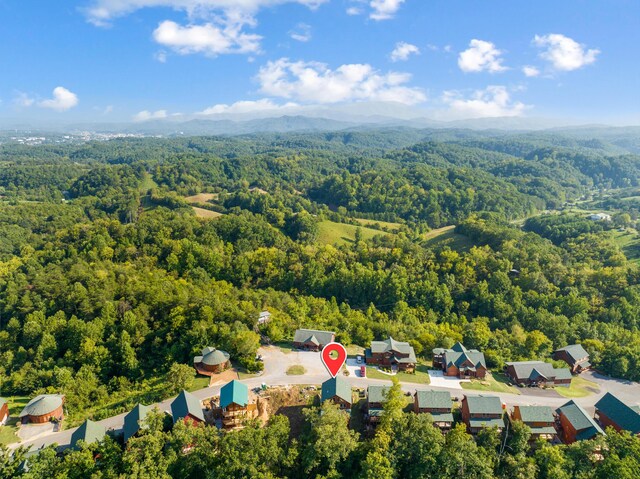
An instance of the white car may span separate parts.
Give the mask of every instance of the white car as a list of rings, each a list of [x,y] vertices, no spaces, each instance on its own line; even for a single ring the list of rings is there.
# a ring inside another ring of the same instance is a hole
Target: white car
[[[357,363],[362,363],[363,359],[361,355],[357,355],[356,358]]]

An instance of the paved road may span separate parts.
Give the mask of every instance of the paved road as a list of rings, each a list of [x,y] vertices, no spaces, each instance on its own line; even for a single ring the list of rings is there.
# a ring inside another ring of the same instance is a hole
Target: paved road
[[[241,381],[251,389],[265,383],[270,386],[283,385],[320,384],[330,377],[324,368],[317,353],[301,352],[285,353],[274,347],[261,348],[265,369],[261,376]],[[454,396],[490,394],[497,396],[509,407],[516,405],[540,405],[558,407],[569,400],[551,390],[545,391],[534,389],[518,389],[522,394],[518,394],[476,391],[410,383],[401,383],[403,391],[413,393],[417,389],[425,388],[448,391]],[[575,398],[576,402],[592,413],[596,402],[608,391],[633,404],[639,403],[640,395],[640,384],[608,378],[591,372],[583,373],[584,378],[600,384],[600,392],[581,398]],[[74,428],[24,442],[19,444],[38,448],[52,444],[69,445]],[[365,388],[369,385],[382,384],[389,384],[389,381],[351,376],[347,378],[353,387]],[[98,422],[110,430],[120,430],[123,426],[125,413]],[[221,384],[192,392],[200,400],[219,395]],[[308,372],[300,376],[290,376],[285,373],[289,366],[302,364]],[[171,398],[154,405],[162,411],[170,411]]]

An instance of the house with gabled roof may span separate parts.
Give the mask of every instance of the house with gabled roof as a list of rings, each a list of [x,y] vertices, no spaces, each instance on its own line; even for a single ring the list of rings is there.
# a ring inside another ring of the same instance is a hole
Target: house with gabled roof
[[[502,403],[498,397],[489,395],[468,396],[464,395],[461,408],[463,421],[467,426],[468,433],[475,435],[485,428],[497,427],[501,431],[504,427]]]
[[[220,404],[222,419],[222,424],[225,429],[236,429],[241,428],[246,421],[257,416],[257,403],[250,401],[248,386],[237,380],[233,380],[221,387],[220,396]]]
[[[321,392],[321,402],[331,401],[339,405],[341,409],[351,410],[352,404],[352,392],[351,385],[343,376],[337,376],[322,383]]]
[[[603,430],[591,416],[579,405],[575,401],[571,400],[556,410],[556,416],[560,426],[561,432],[561,439],[563,443],[568,444],[581,440],[586,440],[591,439],[600,434],[604,434]]]
[[[413,347],[409,343],[394,340],[391,336],[387,339],[382,341],[372,341],[370,347],[365,350],[365,363],[372,365],[377,365],[389,368],[397,368],[398,370],[412,372],[414,371],[417,361]]]
[[[618,432],[625,430],[629,431],[632,435],[640,436],[640,406],[636,405],[631,406],[625,403],[611,393],[607,392],[595,405],[595,417],[604,429],[609,426],[614,427]]]
[[[190,393],[184,390],[171,402],[171,410],[174,424],[180,420],[190,423],[196,423],[205,422],[205,419],[202,406],[200,400]]]
[[[552,408],[547,406],[525,406],[515,405],[513,411],[509,419],[512,421],[521,421],[530,428],[531,432],[530,442],[533,443],[539,438],[551,441],[557,439],[557,432],[555,428],[555,420]]]
[[[297,348],[313,351],[320,351],[328,344],[335,341],[335,333],[328,331],[305,329],[297,329],[294,335],[293,345]]]
[[[127,413],[124,419],[123,432],[123,439],[125,443],[132,437],[136,435],[142,429],[147,427],[144,422],[148,413],[152,410],[152,407],[138,403],[129,413]]]
[[[390,386],[376,385],[369,385],[367,389],[367,401],[366,414],[365,418],[369,424],[374,425],[378,423],[383,411],[383,404],[390,389]]]
[[[84,423],[73,432],[70,443],[70,447],[77,449],[79,448],[79,441],[83,441],[85,444],[89,444],[101,441],[106,436],[106,428],[102,425],[88,419]]]
[[[215,347],[210,346],[204,348],[202,351],[202,355],[194,357],[193,363],[196,370],[199,374],[211,376],[213,374],[221,373],[231,366],[229,353],[215,348]]]
[[[63,409],[64,395],[52,394],[43,394],[31,399],[23,409],[19,416],[22,423],[45,423],[53,420],[58,421],[62,420],[64,416]]]
[[[438,348],[433,349],[433,366],[442,369],[445,376],[455,376],[461,378],[484,378],[487,372],[487,368],[485,358],[483,353],[474,349],[467,349],[462,343],[458,342],[450,349]]]
[[[9,417],[9,410],[7,401],[4,398],[0,398],[0,426],[5,425]]]
[[[569,387],[571,383],[572,377],[571,371],[567,368],[555,368],[549,363],[538,361],[521,361],[519,362],[507,362],[505,366],[505,372],[514,384],[528,386],[560,386]]]
[[[589,353],[579,344],[573,344],[559,349],[553,352],[552,356],[554,360],[562,360],[568,364],[572,373],[580,373],[591,368],[591,365],[589,361]]]
[[[417,390],[414,396],[414,413],[427,413],[431,415],[433,419],[433,424],[445,432],[451,429],[453,423],[452,404],[451,394],[447,391],[425,390]]]

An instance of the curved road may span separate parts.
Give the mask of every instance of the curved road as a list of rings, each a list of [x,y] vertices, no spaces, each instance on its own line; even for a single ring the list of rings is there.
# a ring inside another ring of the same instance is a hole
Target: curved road
[[[259,349],[264,361],[264,370],[262,375],[241,381],[251,389],[265,383],[270,386],[310,384],[319,385],[330,377],[322,364],[318,353],[304,352],[284,352],[272,346]],[[487,394],[497,396],[509,407],[516,405],[543,405],[555,408],[570,400],[560,396],[552,390],[526,389],[517,389],[523,394],[516,394],[496,392],[485,392],[411,383],[400,383],[404,392],[413,392],[417,389],[434,389],[448,391],[454,396]],[[599,384],[601,391],[582,398],[576,398],[575,401],[592,413],[596,402],[608,391],[625,401],[635,405],[640,397],[640,384],[608,378],[588,371],[581,376]],[[37,449],[51,444],[68,445],[76,427],[11,445],[10,447],[27,446]],[[355,377],[353,375],[347,378],[353,387],[365,388],[370,385],[390,383],[386,380]],[[109,430],[120,430],[123,426],[125,413],[98,421]],[[222,384],[198,390],[191,393],[201,400],[218,395]],[[288,367],[295,364],[303,364],[308,373],[300,376],[292,376],[285,374]],[[171,398],[153,405],[163,411],[170,411]]]

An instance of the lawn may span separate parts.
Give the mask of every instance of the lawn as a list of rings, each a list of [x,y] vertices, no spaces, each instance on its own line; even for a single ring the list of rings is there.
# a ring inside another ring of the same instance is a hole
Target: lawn
[[[353,345],[350,345],[346,346],[348,357],[352,357],[354,358],[358,355],[364,356],[364,352],[365,348],[361,346],[355,345],[351,344]]]
[[[150,174],[146,173],[144,173],[144,175],[139,187],[139,189],[140,193],[144,194],[148,193],[151,189],[157,188],[157,184],[153,179],[153,178]]]
[[[587,380],[579,376],[574,376],[571,382],[571,386],[569,388],[563,387],[559,387],[553,388],[557,393],[567,398],[575,398],[587,396],[599,391],[599,386],[595,383]]]
[[[462,382],[461,385],[463,389],[483,391],[502,392],[516,394],[520,394],[519,390],[510,384],[508,379],[504,374],[495,372],[497,373],[487,373],[487,376],[482,380],[471,380],[471,382]]]
[[[355,218],[356,221],[366,227],[371,226],[375,227],[377,225],[382,228],[386,228],[393,232],[394,231],[398,231],[402,224],[400,223],[389,222],[367,219]]]
[[[325,220],[319,223],[318,241],[323,244],[344,244],[353,243],[355,240],[356,230],[360,228],[362,234],[362,238],[366,240],[372,238],[377,235],[391,234],[385,232],[366,227],[358,227],[353,225]]]
[[[208,387],[210,381],[210,377],[206,376],[196,375],[193,385],[189,390],[189,392],[194,391]]]
[[[416,367],[416,371],[414,374],[402,372],[398,372],[395,376],[400,382],[428,385],[430,383],[430,379],[428,373],[428,367],[424,364],[418,364]],[[381,372],[374,367],[367,367],[366,369],[367,377],[373,379],[391,380],[391,376],[382,372]]]
[[[223,214],[218,212],[202,208],[196,207],[192,207],[197,217],[201,218],[210,219],[215,219],[220,217],[224,215]]]
[[[281,351],[282,353],[287,354],[288,354],[294,351],[294,348],[292,342],[288,341],[281,341],[283,342],[278,342],[274,343],[274,346],[278,347]]]
[[[424,240],[424,245],[431,248],[440,248],[447,246],[453,250],[461,252],[469,251],[474,244],[468,237],[454,232],[455,226],[448,226],[430,231],[423,235]]]
[[[7,425],[4,426],[0,426],[0,445],[5,445],[21,441],[16,434],[17,429],[15,426],[17,419],[10,419]]]
[[[609,239],[620,248],[628,259],[633,262],[638,263],[640,262],[640,236],[636,230],[632,229],[628,229],[623,232],[615,230],[609,232]]]
[[[303,375],[306,373],[306,369],[301,365],[293,365],[288,368],[286,372],[287,375]]]

